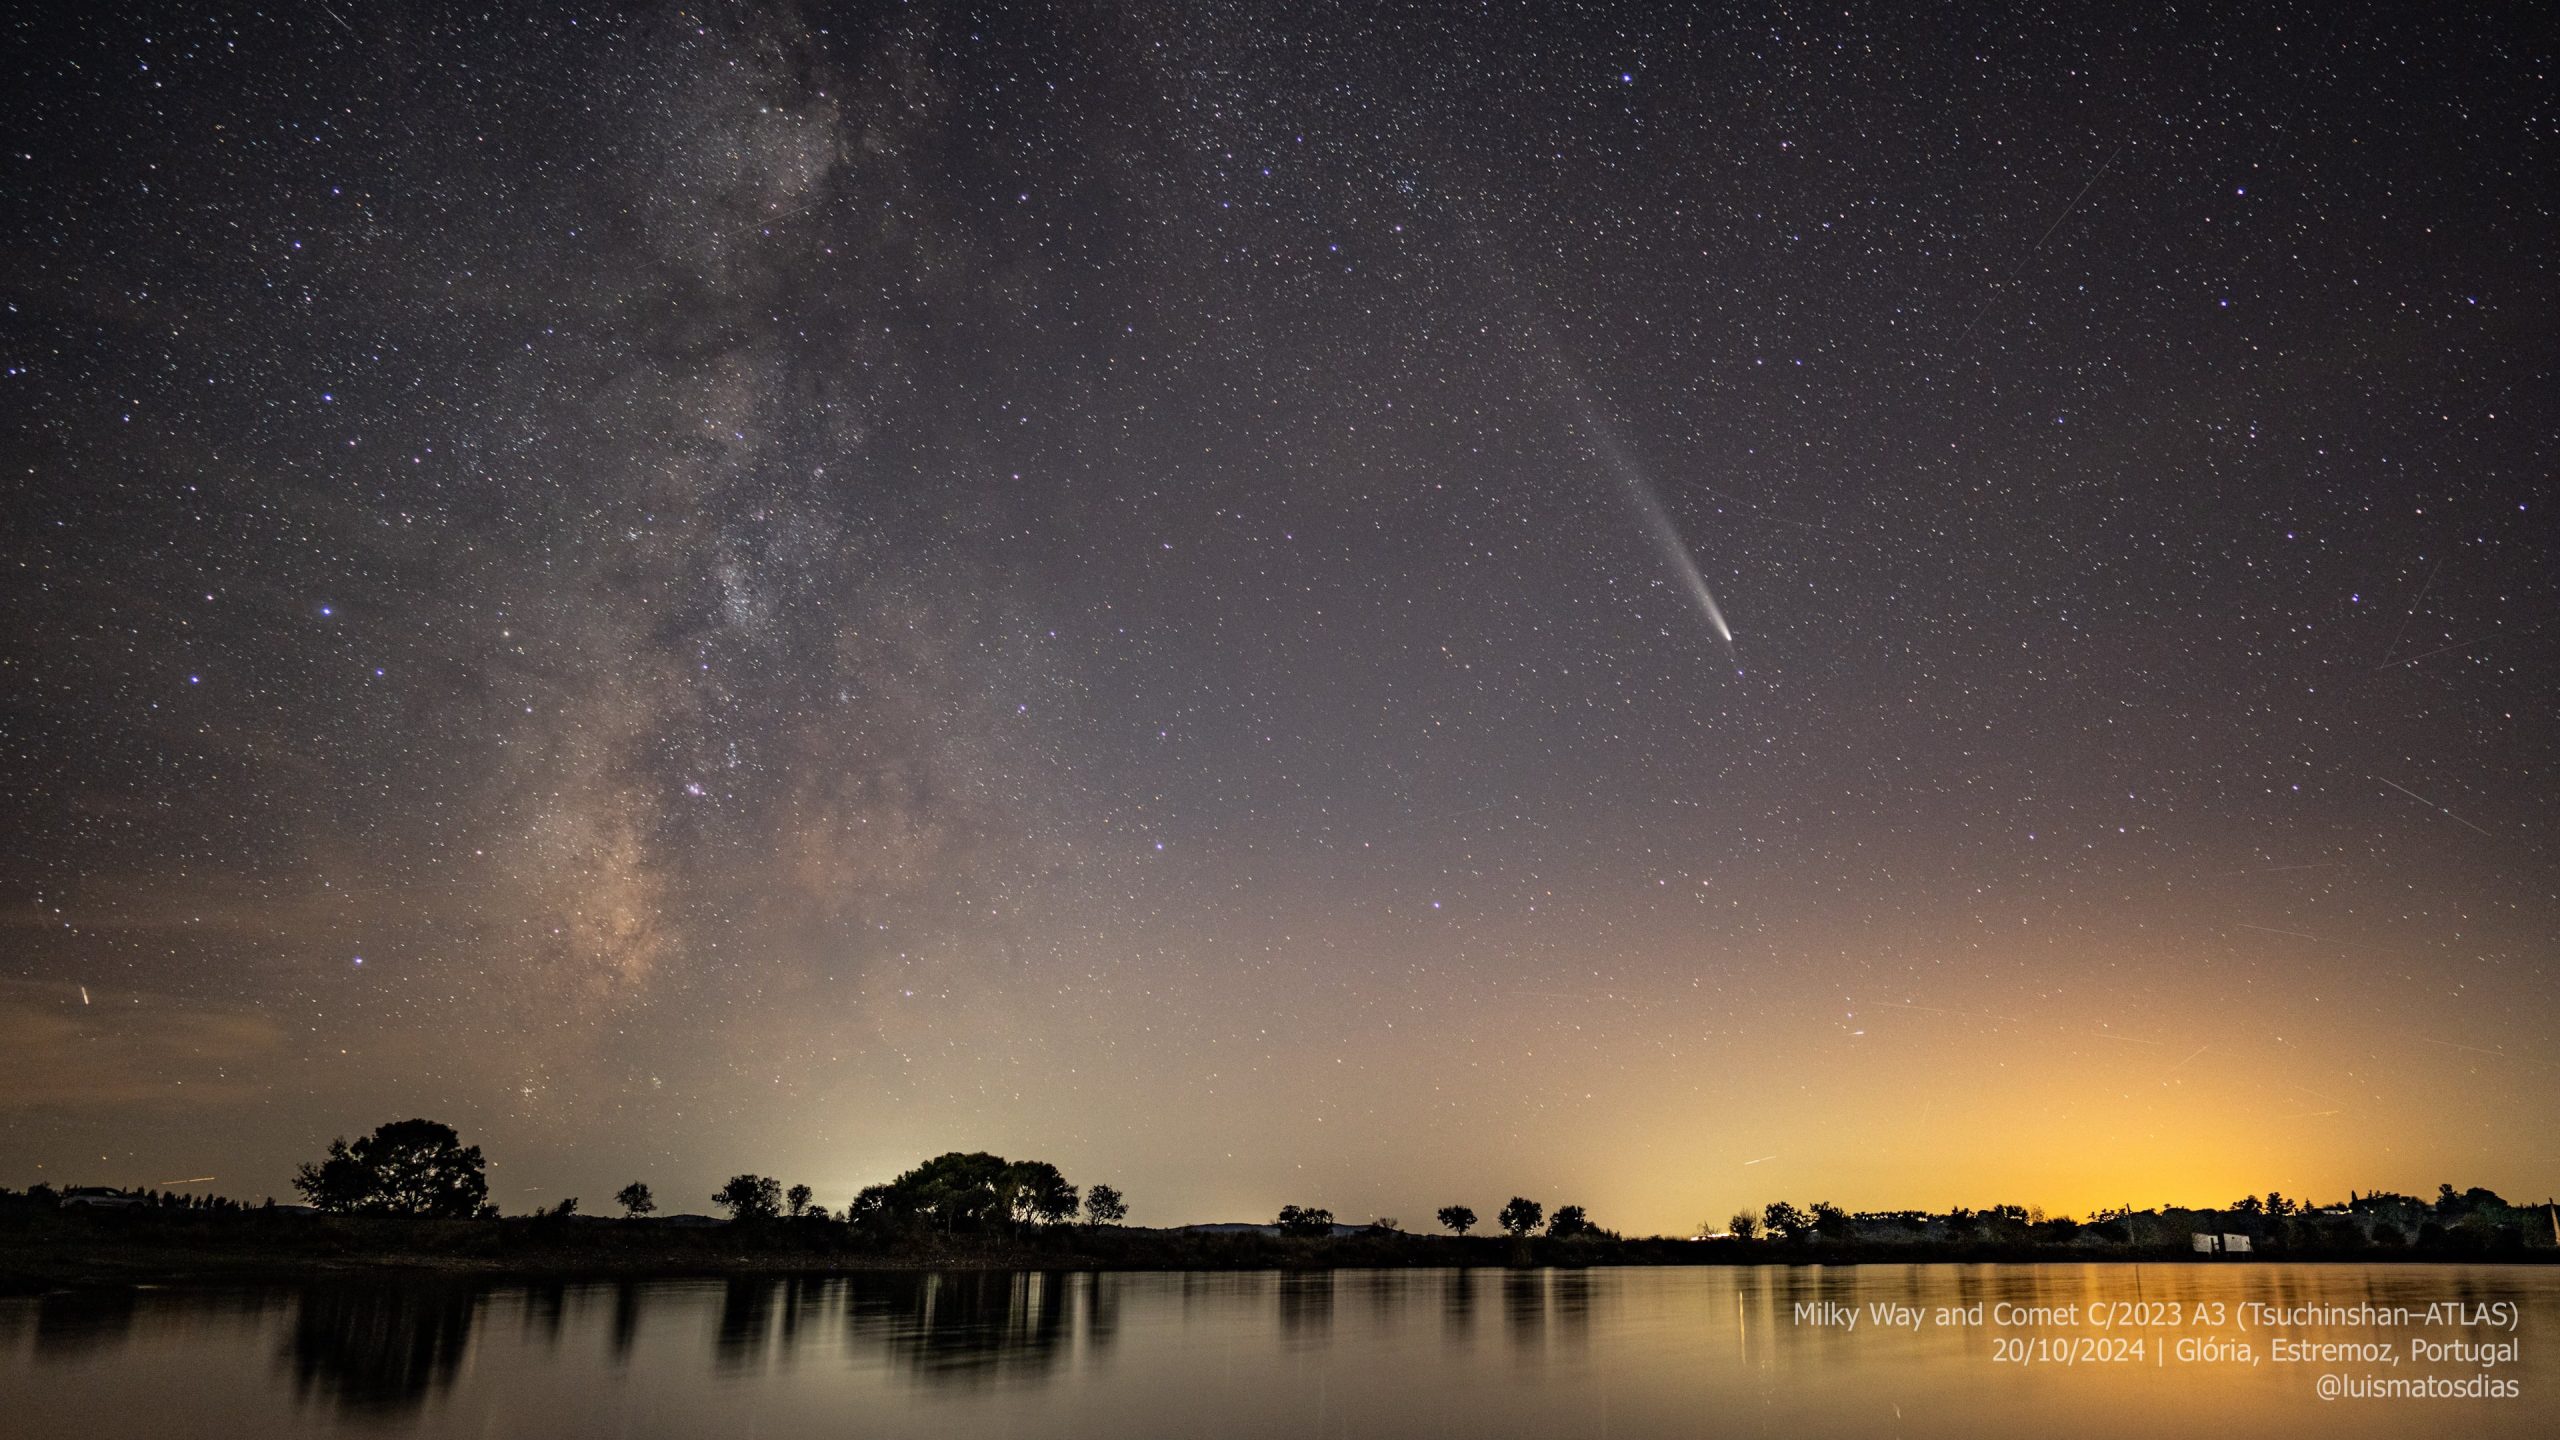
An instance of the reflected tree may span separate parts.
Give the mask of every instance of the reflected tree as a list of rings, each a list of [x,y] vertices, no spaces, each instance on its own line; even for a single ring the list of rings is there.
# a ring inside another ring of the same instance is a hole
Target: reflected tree
[[[1085,1302],[1084,1325],[1084,1343],[1088,1352],[1097,1355],[1111,1347],[1119,1335],[1122,1291],[1128,1282],[1125,1276],[1114,1272],[1093,1272],[1081,1277],[1081,1291]]]
[[[561,1337],[567,1311],[567,1286],[557,1279],[527,1283],[523,1293],[522,1331],[527,1337],[538,1338],[547,1346],[556,1346]]]
[[[617,1363],[627,1361],[635,1343],[643,1298],[643,1286],[627,1281],[615,1286],[609,1334],[610,1351]]]
[[[937,1382],[974,1382],[997,1372],[1048,1369],[1060,1358],[1068,1330],[1070,1277],[1056,1274],[974,1272],[852,1278],[852,1307],[872,1318],[861,1329],[880,1337],[892,1357]]]
[[[50,1359],[117,1347],[127,1339],[136,1315],[138,1292],[130,1287],[113,1286],[60,1290],[45,1295],[37,1302],[33,1341],[39,1353]]]
[[[351,1412],[392,1412],[412,1409],[452,1383],[467,1348],[481,1298],[475,1289],[440,1284],[317,1286],[301,1294],[288,1353],[298,1386],[307,1394],[325,1396]]]
[[[753,1367],[761,1360],[770,1339],[775,1297],[782,1282],[770,1277],[734,1277],[726,1282],[714,1335],[715,1361],[720,1368],[733,1370]]]
[[[1504,1272],[1502,1287],[1502,1303],[1506,1330],[1515,1346],[1524,1350],[1538,1348],[1543,1340],[1546,1317],[1546,1271],[1533,1269],[1512,1269]]]
[[[1278,1321],[1284,1340],[1301,1345],[1319,1345],[1329,1337],[1333,1319],[1336,1276],[1330,1270],[1282,1271],[1277,1278]]]
[[[1579,1350],[1588,1347],[1592,1325],[1594,1288],[1592,1273],[1586,1269],[1567,1268],[1554,1271],[1550,1278],[1549,1312],[1557,1345]]]
[[[1477,1271],[1472,1268],[1458,1268],[1448,1271],[1443,1285],[1442,1310],[1444,1338],[1454,1342],[1463,1340],[1472,1334],[1475,1313],[1479,1303]]]

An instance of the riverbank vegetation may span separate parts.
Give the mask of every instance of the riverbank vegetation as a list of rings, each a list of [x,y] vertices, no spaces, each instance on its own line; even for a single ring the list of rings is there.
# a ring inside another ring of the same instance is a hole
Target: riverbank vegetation
[[[1830,1203],[1773,1202],[1690,1237],[1626,1237],[1596,1222],[1582,1206],[1514,1196],[1496,1212],[1500,1233],[1477,1234],[1474,1208],[1451,1203],[1436,1214],[1447,1234],[1409,1233],[1390,1217],[1346,1225],[1321,1206],[1282,1205],[1270,1221],[1166,1229],[1129,1225],[1130,1201],[1110,1184],[1078,1187],[1050,1163],[962,1151],[937,1156],[830,1209],[808,1186],[745,1171],[703,1198],[726,1214],[663,1213],[650,1183],[636,1178],[613,1195],[620,1217],[588,1214],[574,1196],[510,1218],[486,1202],[485,1159],[447,1126],[409,1119],[354,1142],[336,1141],[294,1181],[309,1205],[101,1187],[0,1193],[0,1286],[21,1291],[75,1283],[281,1278],[384,1268],[508,1275],[669,1275],[875,1269],[1312,1269],[1410,1267],[2232,1259],[2543,1261],[2560,1259],[2550,1204],[2518,1206],[2485,1189],[2442,1186],[2433,1200],[2381,1191],[2310,1207],[2273,1192],[2216,1209],[2120,1207],[2077,1219],[2019,1206],[1849,1213]]]

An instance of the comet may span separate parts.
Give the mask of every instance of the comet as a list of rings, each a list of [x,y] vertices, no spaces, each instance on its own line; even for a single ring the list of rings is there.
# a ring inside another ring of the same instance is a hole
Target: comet
[[[1735,659],[1734,635],[1691,550],[1656,491],[1617,436],[1612,426],[1601,416],[1579,385],[1573,387],[1576,412],[1602,459],[1624,489],[1665,560],[1680,579],[1691,600],[1723,646],[1729,660]]]
[[[1461,217],[1461,231],[1470,243],[1486,279],[1508,305],[1517,326],[1543,364],[1555,388],[1570,399],[1574,418],[1633,503],[1656,545],[1724,649],[1728,661],[1736,661],[1734,635],[1689,546],[1656,491],[1569,361],[1532,300],[1526,297],[1481,230]]]

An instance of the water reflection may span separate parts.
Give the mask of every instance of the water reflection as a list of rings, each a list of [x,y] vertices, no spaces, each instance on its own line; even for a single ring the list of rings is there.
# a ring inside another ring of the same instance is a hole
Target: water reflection
[[[135,1319],[138,1292],[123,1289],[102,1291],[88,1290],[45,1295],[37,1307],[33,1341],[39,1353],[51,1358],[69,1358],[89,1351],[113,1349],[123,1343]]]
[[[1311,1349],[1329,1340],[1334,1319],[1335,1277],[1331,1271],[1283,1272],[1277,1280],[1277,1312],[1280,1331],[1285,1340],[1295,1346]]]
[[[288,1360],[300,1394],[333,1400],[342,1408],[355,1411],[393,1411],[414,1406],[452,1382],[468,1346],[480,1303],[479,1289],[444,1284],[392,1283],[316,1287],[302,1292],[290,1338]]]
[[[1546,1317],[1546,1296],[1547,1274],[1542,1270],[1510,1270],[1503,1273],[1501,1284],[1502,1308],[1506,1334],[1516,1350],[1533,1353],[1543,1347]]]
[[[1532,1435],[1571,1433],[1678,1434],[1747,1403],[1774,1434],[2042,1435],[2063,1414],[2088,1433],[2130,1436],[2211,1428],[2334,1439],[2391,1433],[2382,1407],[2315,1409],[2307,1372],[2270,1366],[2038,1369],[1994,1362],[1998,1325],[1845,1328],[1804,1318],[1822,1306],[2055,1307],[2106,1299],[2322,1306],[2505,1302],[2524,1307],[2512,1374],[2534,1395],[2551,1378],[2560,1272],[2536,1267],[1984,1266],[1716,1270],[1458,1270],[1437,1272],[852,1274],[579,1285],[376,1283],[219,1292],[101,1290],[0,1303],[0,1378],[13,1433],[162,1434],[175,1413],[189,1434],[247,1436],[398,1424],[425,1439],[580,1432],[678,1436],[718,1429],[745,1402],[775,1430],[821,1433],[850,1413],[884,1433],[931,1435],[1411,1434]],[[2526,1407],[2447,1410],[2472,1434],[2534,1434]],[[2309,1323],[2274,1328],[2301,1337],[2373,1338]],[[2086,1321],[2040,1333],[2090,1334]]]
[[[891,1323],[872,1331],[892,1359],[930,1380],[961,1381],[979,1378],[1000,1368],[1012,1373],[1045,1370],[1054,1364],[1067,1333],[1066,1294],[1073,1276],[1038,1273],[964,1272],[948,1274],[866,1277],[850,1284],[853,1289],[899,1298],[887,1317]]]
[[[546,1347],[556,1345],[560,1340],[564,1321],[569,1287],[562,1281],[535,1282],[525,1287],[522,1333],[528,1341],[538,1341]]]
[[[720,1369],[737,1370],[751,1368],[762,1361],[768,1340],[773,1296],[779,1282],[769,1277],[740,1277],[726,1281],[715,1333],[715,1357]]]
[[[637,1335],[640,1317],[646,1291],[641,1284],[626,1281],[613,1286],[613,1304],[608,1335],[611,1354],[617,1364],[626,1363],[631,1355]]]
[[[1473,1269],[1459,1269],[1444,1272],[1441,1292],[1442,1334],[1445,1342],[1452,1345],[1463,1345],[1472,1342],[1483,1285],[1479,1279],[1480,1271]]]
[[[1549,1310],[1553,1348],[1562,1354],[1577,1357],[1588,1354],[1594,1307],[1594,1278],[1588,1269],[1570,1269],[1553,1272],[1549,1287]]]

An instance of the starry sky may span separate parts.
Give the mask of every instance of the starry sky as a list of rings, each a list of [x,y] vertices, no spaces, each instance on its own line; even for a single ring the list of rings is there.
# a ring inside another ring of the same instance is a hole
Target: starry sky
[[[1632,1231],[1681,1233],[1748,1203],[2103,1205],[2457,1184],[2548,1194],[2559,1083],[2560,551],[2554,536],[2560,27],[2535,6],[1881,7],[1160,3],[477,9],[335,0],[310,6],[22,10],[8,23],[0,543],[0,1184],[172,1181],[257,1197],[337,1135],[424,1113],[483,1145],[508,1210],[645,1178],[679,1211],[740,1169],[812,1183],[825,1204],[947,1148],[1039,1157],[1128,1191],[1138,1223],[1264,1218],[1284,1202],[1405,1218],[1527,1193]]]

